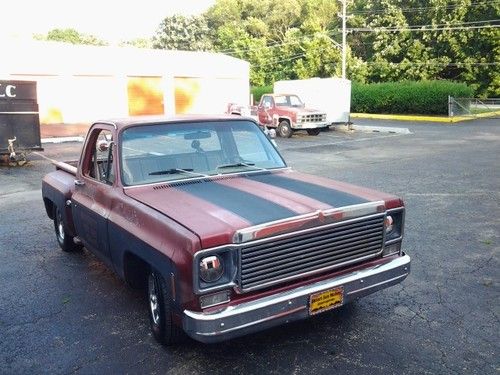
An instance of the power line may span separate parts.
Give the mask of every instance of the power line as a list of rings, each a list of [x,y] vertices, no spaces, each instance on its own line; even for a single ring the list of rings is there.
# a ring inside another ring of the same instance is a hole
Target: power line
[[[495,66],[500,65],[500,62],[493,62],[489,63],[481,62],[469,62],[451,63],[429,62],[419,62],[405,61],[394,63],[395,62],[372,61],[367,61],[360,64],[375,65],[384,65],[391,66],[408,65],[431,66],[454,66],[458,67],[465,66]]]
[[[496,66],[500,65],[500,62],[485,63],[483,62],[472,62],[450,63],[428,62],[418,62],[406,61],[394,63],[392,62],[383,62],[370,61],[366,62],[362,62],[360,65],[366,64],[367,65],[386,65],[387,67],[396,66],[407,65],[428,66],[451,67],[455,67],[480,66]],[[305,54],[301,54],[285,59],[277,59],[264,64],[255,65],[251,65],[252,68],[256,68],[264,66],[276,65],[283,62],[296,60],[301,58],[305,56]]]
[[[457,4],[449,4],[447,5],[440,5],[425,7],[403,8],[396,9],[404,13],[408,13],[425,11],[434,9],[438,9],[451,10],[464,7],[463,5]],[[387,13],[389,9],[376,9],[372,10],[363,10],[351,12],[351,14],[356,15],[382,14]],[[493,5],[494,1],[490,2],[473,2],[465,7],[474,7],[488,5]]]
[[[471,26],[449,27],[443,27],[421,28],[409,28],[411,27],[403,28],[351,28],[347,30],[357,32],[403,32],[407,31],[411,32],[415,31],[416,32],[441,31],[463,30],[484,29],[498,28],[500,25],[485,25],[481,26]],[[431,24],[427,26],[432,26]]]
[[[280,43],[281,42],[275,42],[267,44],[264,46],[258,46],[241,49],[236,48],[232,49],[218,50],[217,52],[225,53],[230,52],[235,52],[246,51],[250,51],[255,49],[270,48],[277,46],[279,46],[285,44],[284,42]],[[296,41],[291,41],[293,42],[287,42],[287,44],[289,43],[293,43]]]
[[[334,40],[330,38],[330,35],[340,34],[340,31],[335,30],[331,30],[327,32],[318,32],[311,34],[305,34],[296,39],[292,41],[284,42],[279,42],[271,43],[267,45],[263,46],[257,46],[246,48],[240,49],[238,48],[222,50],[218,50],[215,52],[231,54],[236,54],[244,52],[255,51],[271,48],[279,47],[287,45],[296,44],[300,43],[305,39],[310,37],[319,36],[324,36],[331,40],[336,46],[341,45]]]
[[[427,27],[432,26],[430,27],[448,26],[452,26],[452,27],[456,26],[467,25],[482,24],[490,22],[499,22],[500,20],[500,19],[494,19],[490,20],[473,21],[457,22],[452,24],[446,23],[437,24],[417,25],[409,25],[408,28],[418,28]],[[383,27],[388,29],[391,28],[399,28],[390,26],[388,27]]]
[[[413,25],[406,27],[384,27],[370,28],[366,27],[354,28],[347,28],[348,31],[353,32],[394,32],[415,31],[419,32],[428,31],[440,31],[461,30],[465,30],[489,28],[498,28],[500,25],[490,25],[476,26],[476,24],[483,24],[489,22],[499,22],[500,18],[494,20],[473,21],[454,23],[452,25],[446,24],[424,25]],[[256,51],[285,46],[285,45],[300,44],[304,39],[315,36],[325,36],[331,40],[337,47],[339,43],[331,39],[330,36],[343,32],[339,29],[325,32],[318,32],[311,34],[305,34],[294,40],[286,42],[274,42],[264,46],[256,46],[242,49],[238,48],[221,50],[217,50],[217,52],[232,55],[237,55],[245,52]],[[460,25],[472,25],[464,27],[458,25]]]
[[[292,57],[285,59],[280,59],[280,58],[273,60],[271,60],[263,64],[253,65],[250,66],[254,67],[261,67],[265,66],[274,65],[278,64],[282,62],[291,61],[299,59],[305,56],[307,54],[303,53],[302,54],[294,55]]]

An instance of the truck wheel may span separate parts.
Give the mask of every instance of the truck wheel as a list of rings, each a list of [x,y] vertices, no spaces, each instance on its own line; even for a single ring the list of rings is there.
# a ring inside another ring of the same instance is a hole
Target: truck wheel
[[[66,252],[70,252],[77,251],[82,249],[82,245],[78,245],[74,243],[74,237],[70,236],[66,231],[64,221],[63,222],[62,214],[57,205],[54,210],[54,226],[57,240],[62,250]]]
[[[289,122],[285,120],[284,120],[280,122],[278,126],[277,131],[280,137],[286,138],[290,138],[292,136],[293,132],[293,131]]]
[[[317,128],[315,129],[307,129],[307,131],[308,135],[315,136],[319,135],[319,134],[321,130],[322,129]]]
[[[154,271],[150,271],[148,278],[148,298],[150,325],[154,338],[159,342],[165,345],[172,345],[178,343],[182,336],[182,330],[173,322],[172,301],[170,293],[170,289],[162,276],[158,273]]]

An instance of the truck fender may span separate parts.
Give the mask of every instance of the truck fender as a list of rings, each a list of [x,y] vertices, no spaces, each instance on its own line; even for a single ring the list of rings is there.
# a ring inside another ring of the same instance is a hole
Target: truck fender
[[[44,178],[42,184],[42,194],[45,208],[48,217],[53,220],[54,218],[54,210],[56,206],[60,209],[68,234],[74,237],[77,235],[75,230],[71,207],[70,203],[73,191],[72,188],[74,185],[74,176],[62,171],[57,171],[47,174]]]
[[[167,285],[172,286],[172,295],[174,296],[173,305],[174,309],[177,314],[181,314],[183,301],[180,289],[181,278],[174,262],[170,257],[116,224],[110,222],[108,229],[113,266],[115,272],[133,288],[138,289],[147,288],[147,276],[152,268],[157,272],[161,274]]]
[[[294,124],[290,117],[286,116],[280,116],[276,115],[276,126],[278,126],[281,121],[285,120],[289,122],[291,127],[294,128]]]

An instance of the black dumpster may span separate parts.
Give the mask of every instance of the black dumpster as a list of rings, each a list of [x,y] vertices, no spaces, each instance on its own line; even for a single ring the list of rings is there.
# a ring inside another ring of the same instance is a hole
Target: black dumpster
[[[30,152],[28,151],[43,150],[41,144],[39,114],[36,82],[32,81],[0,80],[0,154],[12,154],[12,148],[14,148],[16,154]],[[11,147],[9,147],[9,140],[11,140]]]

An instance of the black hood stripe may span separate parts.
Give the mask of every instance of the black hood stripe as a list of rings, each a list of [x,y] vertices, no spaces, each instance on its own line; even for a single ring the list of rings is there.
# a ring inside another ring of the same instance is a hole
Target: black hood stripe
[[[271,173],[267,174],[248,176],[246,178],[256,181],[285,189],[308,197],[327,204],[333,207],[341,207],[369,202],[369,200],[347,193],[333,189],[310,183],[281,176],[276,174]]]
[[[177,186],[175,188],[184,192],[195,196],[233,213],[241,217],[254,225],[286,218],[296,216],[297,213],[282,206],[252,194],[214,182],[209,181],[205,181],[201,183],[196,183]]]

